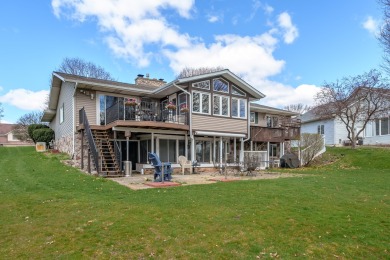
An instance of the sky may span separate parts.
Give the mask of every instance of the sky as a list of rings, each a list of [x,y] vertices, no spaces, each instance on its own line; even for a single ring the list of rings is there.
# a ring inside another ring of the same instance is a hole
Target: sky
[[[314,105],[314,96],[324,82],[334,82],[343,77],[360,75],[372,69],[380,69],[383,51],[376,38],[382,22],[382,10],[377,0],[304,0],[292,1],[270,0],[211,0],[207,1],[183,0],[43,0],[36,1],[16,0],[0,0],[0,102],[5,112],[1,123],[16,123],[21,116],[30,112],[43,110],[50,87],[51,74],[59,67],[64,58],[78,58],[100,65],[118,81],[133,83],[136,75],[149,73],[151,78],[162,78],[168,82],[173,81],[183,68],[212,67],[222,67],[227,68],[267,96],[258,103],[282,109],[286,105],[300,103]]]

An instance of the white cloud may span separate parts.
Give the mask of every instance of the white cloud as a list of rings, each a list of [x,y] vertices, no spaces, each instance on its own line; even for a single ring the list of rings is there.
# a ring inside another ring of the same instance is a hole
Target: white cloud
[[[320,87],[314,85],[304,84],[300,85],[294,89],[294,87],[271,81],[266,80],[258,83],[258,89],[267,96],[259,102],[261,103],[270,106],[282,108],[287,105],[300,103],[311,106],[314,105],[314,97],[316,93],[320,90]]]
[[[165,0],[157,1],[149,0],[137,1],[117,0],[118,1],[102,0],[98,1],[92,0],[52,0],[52,6],[54,14],[58,17],[64,16],[82,22],[89,18],[96,18],[100,29],[106,34],[106,41],[113,52],[118,56],[128,59],[133,58],[139,66],[143,67],[149,65],[152,54],[144,49],[145,45],[170,46],[177,48],[187,47],[190,43],[190,37],[186,34],[180,34],[174,26],[168,23],[161,14],[161,10],[166,9],[171,9],[177,12],[181,17],[190,18],[190,12],[194,4],[194,0]]]
[[[207,18],[210,23],[214,23],[219,21],[220,19],[218,16],[214,15],[209,15],[208,18]]]
[[[282,28],[283,32],[284,42],[287,44],[291,44],[298,36],[299,35],[298,30],[296,26],[292,24],[291,17],[287,12],[282,12],[278,17],[278,25]]]
[[[380,23],[371,16],[368,16],[364,22],[362,24],[363,28],[365,29],[371,34],[375,36],[379,34],[380,28]]]
[[[45,90],[43,90],[35,92],[30,90],[22,89],[13,89],[15,90],[10,90],[9,92],[2,96],[0,96],[0,102],[6,103],[16,107],[20,109],[27,110],[40,110],[44,109],[46,99],[48,95],[49,91]]]
[[[275,9],[271,6],[267,4],[266,3],[263,7],[263,11],[264,10],[266,14],[272,14],[274,10]]]
[[[250,82],[253,82],[260,78],[261,79],[280,73],[283,67],[285,62],[281,60],[277,60],[272,56],[277,40],[269,32],[261,35],[253,37],[243,37],[235,35],[221,35],[215,37],[215,42],[209,45],[202,43],[192,45],[190,48],[183,48],[177,51],[165,51],[164,54],[170,59],[170,66],[177,75],[183,68],[190,66],[193,67],[214,67],[221,66],[229,69],[233,72],[241,76]]]

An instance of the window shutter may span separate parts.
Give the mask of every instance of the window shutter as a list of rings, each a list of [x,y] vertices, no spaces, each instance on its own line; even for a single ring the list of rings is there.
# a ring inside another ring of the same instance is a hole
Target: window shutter
[[[255,124],[258,124],[258,114],[259,113],[255,112]]]

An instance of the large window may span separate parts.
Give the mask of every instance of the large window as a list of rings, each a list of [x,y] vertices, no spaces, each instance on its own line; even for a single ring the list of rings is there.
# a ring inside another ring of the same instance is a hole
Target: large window
[[[389,118],[387,117],[388,118],[376,119],[375,121],[375,125],[376,135],[386,135],[390,134],[389,127]]]
[[[232,98],[232,117],[242,118],[246,118],[247,116],[247,104],[245,99]]]
[[[229,86],[228,82],[220,78],[216,79],[214,79],[213,82],[213,87],[214,91],[216,91],[220,92],[229,93]]]
[[[176,148],[176,140],[162,139],[159,140],[160,160],[163,162],[175,162],[177,161]]]
[[[376,119],[375,120],[375,135],[386,135],[390,134],[390,124],[389,126],[390,121],[388,117],[384,117],[386,118]]]
[[[211,160],[211,143],[212,142],[208,141],[197,140],[195,143],[196,161],[201,162],[205,163],[205,162],[209,163]]]
[[[195,88],[197,88],[210,90],[210,81],[208,80],[204,81],[202,81],[194,83],[191,85]]]
[[[183,93],[182,93],[178,95],[178,100],[179,110],[182,114],[185,111],[185,108],[188,109],[187,96],[187,94]],[[182,111],[183,109],[184,111]]]
[[[213,98],[213,113],[214,115],[225,116],[229,116],[229,97],[223,96],[214,95]]]
[[[242,96],[246,96],[246,93],[240,90],[240,89],[233,85],[232,88],[232,94]]]
[[[279,118],[276,116],[268,116],[266,117],[267,123],[267,127],[274,128],[280,127],[279,126]]]
[[[193,106],[192,111],[197,113],[210,114],[210,94],[206,93],[197,92],[193,92],[192,99],[193,97]]]
[[[381,119],[381,135],[388,135],[389,133],[389,118],[385,118]]]

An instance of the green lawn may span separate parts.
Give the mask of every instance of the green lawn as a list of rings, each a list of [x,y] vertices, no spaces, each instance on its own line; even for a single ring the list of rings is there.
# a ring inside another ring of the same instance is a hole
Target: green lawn
[[[0,259],[28,258],[33,259],[115,258],[130,259],[147,258],[172,259],[258,259],[278,257],[285,259],[293,258],[390,259],[390,149],[368,148],[354,150],[339,148],[329,149],[328,154],[339,159],[334,163],[309,169],[282,170],[286,172],[302,173],[302,177],[269,180],[245,181],[133,191],[109,180],[88,176],[60,163],[61,156],[38,153],[31,148],[0,148]]]

